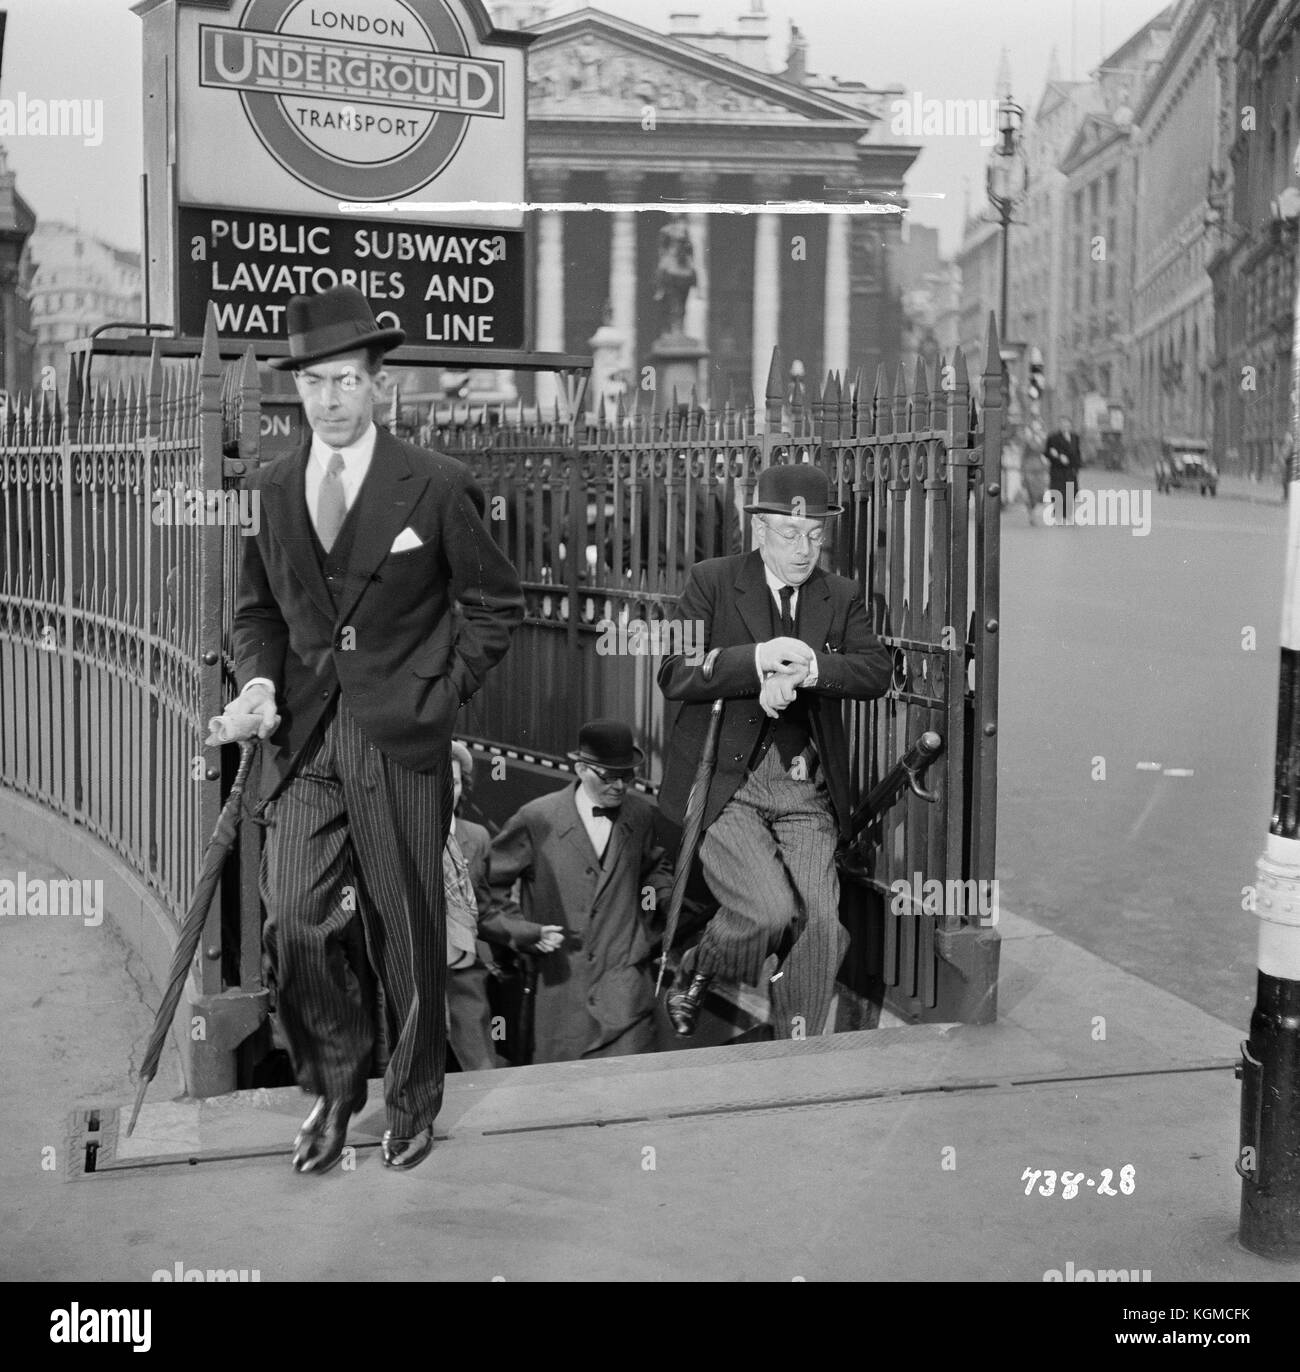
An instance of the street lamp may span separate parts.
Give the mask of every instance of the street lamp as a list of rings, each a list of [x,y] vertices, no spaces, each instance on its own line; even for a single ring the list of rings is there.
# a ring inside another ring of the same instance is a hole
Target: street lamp
[[[1020,134],[1023,122],[1024,110],[1012,101],[1008,93],[1000,102],[998,111],[1000,140],[986,168],[986,186],[988,199],[996,211],[1002,231],[1002,249],[999,328],[1003,340],[1008,336],[1009,231],[1015,205],[1027,190],[1028,170],[1023,155]]]

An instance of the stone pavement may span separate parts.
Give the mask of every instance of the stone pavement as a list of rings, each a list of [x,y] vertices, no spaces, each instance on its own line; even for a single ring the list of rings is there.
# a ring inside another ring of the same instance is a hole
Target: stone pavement
[[[0,1080],[11,1111],[0,1148],[0,1277],[22,1280],[147,1281],[159,1270],[244,1271],[247,1280],[787,1280],[1044,1281],[1045,1274],[1103,1270],[1149,1281],[1295,1282],[1300,1266],[1253,1257],[1235,1244],[1239,1183],[1234,1171],[1240,1091],[1231,1071],[1243,1033],[1026,921],[1004,914],[1000,1020],[995,1026],[907,1026],[787,1044],[756,1044],[450,1077],[434,1155],[411,1175],[387,1173],[376,1154],[384,1117],[377,1082],[352,1132],[356,1153],[323,1179],[293,1175],[287,1159],[305,1101],[297,1091],[253,1091],[200,1103],[176,1098],[176,1062],[165,1063],[131,1141],[119,1136],[134,1091],[129,1068],[149,1029],[154,997],[109,926],[0,919],[0,970],[10,1031]],[[82,1176],[87,1110],[98,1111],[98,1171]],[[53,875],[10,845],[0,863]],[[1047,1171],[1083,1173],[1071,1199]],[[1045,1174],[1027,1196],[1025,1169]]]

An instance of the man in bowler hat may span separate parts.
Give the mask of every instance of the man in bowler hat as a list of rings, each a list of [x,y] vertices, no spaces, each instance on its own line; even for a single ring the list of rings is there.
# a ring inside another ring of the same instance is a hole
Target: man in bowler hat
[[[384,1084],[387,1124],[381,1155],[386,1166],[409,1169],[427,1156],[443,1091],[447,960],[442,854],[453,810],[449,752],[456,714],[502,657],[524,611],[519,579],[483,525],[484,497],[465,465],[377,430],[372,415],[384,355],[404,339],[399,329],[380,329],[362,293],[347,285],[288,304],[289,355],[271,365],[292,371],[313,437],[299,452],[270,462],[247,478],[263,514],[257,536],[245,539],[231,639],[240,694],[213,725],[213,738],[263,737],[267,828],[264,852],[265,954],[278,1017],[300,1084],[318,1098],[294,1143],[294,1170],[323,1173],[340,1160],[350,1117],[364,1106],[375,1026],[344,950],[344,930],[359,910],[371,962],[383,987],[389,1058]]]
[[[808,463],[771,466],[760,474],[752,505],[754,551],[696,563],[677,606],[677,618],[700,625],[706,654],[698,664],[680,653],[664,658],[657,679],[666,698],[681,702],[671,732],[659,805],[667,818],[681,824],[715,699],[725,700],[715,768],[705,803],[700,861],[719,908],[681,968],[685,979],[668,998],[668,1012],[679,1035],[693,1034],[704,996],[714,976],[755,986],[771,953],[784,957],[772,992],[772,1022],[778,1038],[822,1034],[848,937],[838,918],[839,888],[834,856],[838,840],[850,834],[849,767],[842,713],[844,700],[869,700],[885,693],[891,678],[891,658],[871,630],[861,590],[853,580],[825,572],[818,565],[827,519],[841,510],[830,502],[826,473]]]
[[[576,750],[568,754],[578,778],[574,784],[525,804],[492,841],[488,877],[498,901],[492,916],[480,925],[487,936],[540,956],[534,1000],[533,1061],[538,1063],[649,1052],[656,1048],[652,963],[662,926],[655,913],[667,901],[672,885],[672,864],[654,838],[654,808],[629,788],[644,757],[626,723],[601,719],[582,725]],[[509,896],[515,880],[521,881],[522,914]]]

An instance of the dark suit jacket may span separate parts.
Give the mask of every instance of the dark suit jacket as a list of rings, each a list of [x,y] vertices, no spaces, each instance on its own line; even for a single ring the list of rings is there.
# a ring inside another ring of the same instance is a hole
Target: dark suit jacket
[[[496,901],[495,911],[479,926],[487,936],[527,951],[535,944],[545,923],[565,928],[564,944],[554,952],[538,955],[534,1019],[534,1062],[571,1060],[601,1048],[653,1013],[653,984],[649,968],[660,930],[655,911],[642,910],[642,889],[650,885],[665,909],[672,882],[672,867],[663,849],[653,841],[654,809],[641,796],[627,795],[612,829],[603,864],[593,848],[575,802],[576,784],[527,803],[508,820],[491,844],[488,875]],[[522,914],[509,895],[514,881],[521,881]]]
[[[245,484],[260,494],[260,526],[255,536],[245,538],[232,636],[237,678],[241,687],[256,676],[274,681],[282,723],[265,750],[264,792],[270,797],[282,788],[332,696],[335,683],[364,733],[383,753],[407,769],[429,772],[445,762],[457,712],[507,650],[510,634],[523,618],[523,599],[516,572],[483,525],[484,498],[466,465],[444,455],[418,448],[378,429],[371,466],[348,518],[357,520],[350,558],[331,598],[307,511],[304,481],[309,445],[252,473]],[[392,554],[393,540],[409,526],[422,541],[422,547]]]
[[[706,826],[715,819],[742,782],[767,716],[759,705],[760,684],[755,667],[754,645],[774,637],[772,599],[758,550],[699,563],[693,569],[675,611],[678,618],[702,623],[705,654],[721,648],[709,680],[681,654],[665,657],[657,679],[666,698],[683,702],[671,727],[664,778],[659,794],[660,808],[669,819],[682,824],[687,796],[699,765],[713,700],[726,698],[716,764],[703,819]],[[850,817],[848,756],[841,707],[843,699],[870,699],[882,695],[889,687],[892,665],[889,654],[871,630],[861,592],[855,581],[816,569],[800,590],[796,636],[815,650],[819,675],[810,695],[810,725],[840,832],[847,837]]]

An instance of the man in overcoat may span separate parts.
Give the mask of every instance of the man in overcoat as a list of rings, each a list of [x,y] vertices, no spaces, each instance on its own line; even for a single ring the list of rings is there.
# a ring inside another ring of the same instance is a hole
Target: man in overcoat
[[[671,728],[660,805],[665,816],[680,825],[701,755],[713,701],[725,700],[715,768],[707,795],[700,858],[704,875],[720,907],[683,963],[685,987],[670,994],[667,1010],[679,1035],[693,1034],[705,994],[714,976],[755,986],[771,953],[784,958],[772,992],[772,1023],[778,1038],[822,1034],[848,937],[838,918],[839,886],[834,857],[838,841],[850,835],[849,759],[842,713],[844,701],[878,698],[890,685],[892,660],[871,629],[860,586],[818,566],[826,521],[841,510],[829,502],[829,481],[820,468],[801,463],[775,465],[760,473],[752,505],[755,550],[695,564],[676,608],[677,621],[695,624],[707,654],[698,663],[682,653],[665,657],[657,677],[664,696],[681,704]]]
[[[400,329],[379,329],[363,294],[347,285],[288,304],[289,357],[272,364],[292,370],[312,436],[300,451],[270,462],[247,479],[262,514],[257,534],[244,540],[231,644],[241,693],[214,724],[215,738],[265,737],[263,787],[268,822],[264,852],[265,956],[280,1025],[301,1086],[318,1097],[296,1140],[292,1165],[300,1172],[325,1172],[343,1155],[349,1118],[364,1105],[375,1026],[344,950],[346,927],[359,910],[370,958],[385,995],[389,1060],[383,1088],[387,1119],[381,1157],[389,1167],[410,1168],[427,1156],[443,1091],[447,960],[442,853],[453,810],[449,752],[456,714],[504,654],[524,609],[518,577],[483,525],[484,499],[468,468],[452,458],[418,448],[376,428],[372,416],[384,354],[402,342]]]
[[[1068,487],[1077,485],[1078,472],[1082,465],[1081,441],[1070,416],[1066,415],[1059,427],[1047,436],[1045,443],[1045,453],[1049,466],[1049,481],[1051,490],[1060,497],[1059,509],[1066,510],[1072,508]]]
[[[644,757],[625,722],[599,719],[581,727],[577,749],[568,755],[575,765],[576,783],[525,804],[494,838],[489,857],[489,880],[497,899],[495,912],[479,925],[486,935],[538,956],[533,1029],[533,1061],[540,1063],[654,1051],[656,1045],[652,964],[662,926],[656,910],[666,904],[672,883],[672,864],[655,839],[653,806],[628,789]],[[514,881],[519,880],[521,909],[509,898]]]

